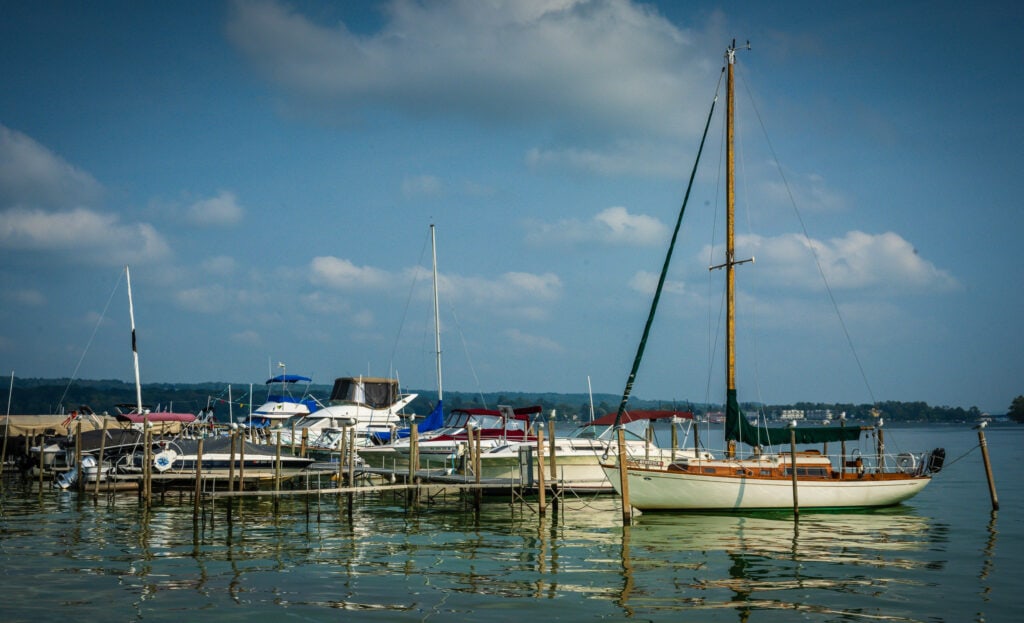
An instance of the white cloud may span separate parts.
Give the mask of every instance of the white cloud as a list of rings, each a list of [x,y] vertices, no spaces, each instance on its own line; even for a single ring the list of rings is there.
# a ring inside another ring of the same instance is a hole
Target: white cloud
[[[517,329],[508,329],[502,333],[509,341],[518,346],[524,347],[530,351],[544,351],[554,353],[559,353],[564,352],[564,347],[555,341],[547,337],[529,334]]]
[[[199,226],[219,226],[232,225],[241,221],[244,214],[243,208],[238,205],[236,195],[229,191],[221,191],[217,196],[198,201],[189,206],[186,212],[188,220],[192,223]]]
[[[761,285],[819,289],[823,286],[814,258],[816,254],[831,287],[841,289],[887,288],[916,291],[948,291],[960,287],[958,281],[947,271],[937,268],[933,263],[922,258],[908,241],[895,233],[870,234],[858,231],[851,231],[841,238],[834,238],[827,241],[810,240],[799,234],[786,234],[774,237],[764,237],[753,235],[736,236],[737,258],[754,257],[758,266],[756,277],[749,280],[755,286]],[[706,248],[701,257],[708,257]]]
[[[400,111],[411,116],[457,116],[487,122],[528,122],[557,127],[562,134],[577,134],[583,130],[614,134],[693,134],[701,121],[687,111],[694,81],[700,85],[695,95],[703,110],[721,63],[717,53],[695,59],[696,50],[708,49],[648,6],[621,0],[556,0],[540,2],[458,0],[428,3],[393,1],[384,5],[385,23],[377,33],[355,34],[343,23],[321,24],[278,1],[235,2],[228,24],[229,40],[289,95],[346,115],[381,108]]]
[[[402,194],[408,198],[427,197],[440,195],[443,189],[442,183],[439,178],[431,175],[421,175],[404,178],[401,184]]]
[[[169,254],[169,246],[151,224],[144,223],[123,224],[116,215],[80,208],[52,213],[37,209],[14,208],[0,214],[0,248],[25,251],[51,252],[94,263],[105,264],[137,263],[163,258]]]
[[[628,246],[646,246],[663,244],[668,236],[668,228],[654,217],[630,213],[625,207],[610,207],[600,212],[589,220],[567,219],[553,223],[528,223],[529,231],[526,237],[528,243],[542,245],[553,243],[601,243]]]
[[[657,274],[645,271],[637,271],[629,281],[629,287],[638,292],[648,295],[653,295],[656,291],[659,275]],[[683,282],[666,279],[663,288],[663,292],[669,293],[680,294],[684,293],[685,289]]]
[[[234,273],[236,266],[236,262],[233,257],[225,256],[214,256],[205,259],[199,264],[204,273],[220,276],[228,276]]]
[[[15,130],[10,129],[0,124],[0,207],[27,206],[53,208],[62,208],[93,203],[102,193],[102,187],[91,175],[71,165],[31,138]]]
[[[363,288],[383,288],[393,283],[393,277],[386,271],[367,266],[359,267],[348,260],[331,256],[320,256],[314,258],[311,263],[311,281],[315,284],[340,289]]]

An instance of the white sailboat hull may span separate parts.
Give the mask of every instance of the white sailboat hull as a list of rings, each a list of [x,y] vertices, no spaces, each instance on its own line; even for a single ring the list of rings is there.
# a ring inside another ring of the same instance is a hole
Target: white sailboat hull
[[[726,510],[791,509],[794,505],[793,485],[791,480],[707,475],[627,468],[629,501],[631,506],[640,510]],[[822,509],[878,507],[895,505],[919,493],[931,480],[931,476],[908,476],[903,478],[889,479],[857,478],[810,480],[799,480],[797,487],[798,508],[818,508]],[[603,468],[609,480],[620,494],[620,479],[618,466],[605,464]]]

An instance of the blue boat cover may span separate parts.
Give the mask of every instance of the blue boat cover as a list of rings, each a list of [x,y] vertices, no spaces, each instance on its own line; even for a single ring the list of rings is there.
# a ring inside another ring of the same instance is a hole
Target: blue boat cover
[[[278,375],[266,381],[266,384],[277,383],[312,382],[312,379],[308,377],[297,375],[288,374],[286,375]]]

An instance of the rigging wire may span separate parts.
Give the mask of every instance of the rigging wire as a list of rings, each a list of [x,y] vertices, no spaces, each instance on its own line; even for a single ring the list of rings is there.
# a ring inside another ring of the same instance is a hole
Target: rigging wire
[[[78,373],[86,355],[105,317],[114,295],[119,287],[125,273],[124,270],[122,270],[109,296],[101,314],[96,323],[76,366],[60,399],[57,405],[62,405],[69,391],[71,386],[77,378]]]
[[[835,312],[862,379],[874,405],[878,404],[853,341],[839,307],[831,286],[827,278],[817,251],[812,243],[805,223],[797,205],[791,188],[782,168],[759,111],[746,83],[744,83],[751,105],[760,125],[770,152],[775,163],[794,212],[799,223],[806,243],[812,255],[823,282],[829,299]]]

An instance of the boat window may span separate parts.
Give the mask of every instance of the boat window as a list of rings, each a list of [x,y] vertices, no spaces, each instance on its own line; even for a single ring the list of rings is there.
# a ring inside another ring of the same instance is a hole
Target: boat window
[[[493,429],[502,427],[502,418],[499,416],[490,415],[474,414],[469,419],[468,423],[480,429]]]
[[[716,469],[712,467],[704,467],[702,472],[708,474],[712,474],[716,473]]]

